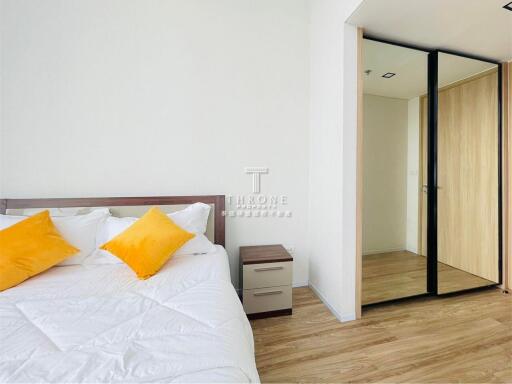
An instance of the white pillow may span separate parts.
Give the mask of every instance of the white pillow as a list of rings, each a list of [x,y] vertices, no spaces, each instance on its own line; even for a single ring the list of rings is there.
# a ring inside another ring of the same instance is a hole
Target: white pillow
[[[20,210],[20,215],[25,216],[32,216],[45,210],[49,211],[51,217],[64,217],[82,215],[90,213],[94,211],[98,210],[98,208],[76,207],[68,207],[64,208],[29,208]]]
[[[210,209],[209,205],[201,203],[195,203],[182,210],[171,213],[167,215],[175,223],[182,228],[190,232],[204,234],[206,231],[208,218]],[[125,230],[135,222],[139,218],[127,217],[119,218],[117,217],[109,216],[104,223],[99,229],[96,239],[96,248],[97,248]]]
[[[60,266],[82,264],[85,258],[91,254],[96,248],[96,235],[101,224],[108,216],[110,211],[106,208],[93,210],[90,214],[72,216],[52,217],[52,221],[65,240],[80,250],[80,252],[58,264]],[[8,227],[27,218],[26,216],[20,216],[0,215],[0,230]]]
[[[195,234],[195,237],[188,241],[173,254],[177,256],[208,253],[215,250],[215,246],[208,239],[205,235],[210,208],[209,204],[195,203],[182,210],[167,215],[179,226],[184,229]],[[113,264],[122,263],[122,261],[107,251],[99,249],[99,247],[124,231],[135,222],[138,218],[129,217],[119,218],[110,216],[104,222],[99,229],[96,239],[96,251],[87,258],[84,264]]]
[[[7,228],[27,218],[28,217],[22,216],[5,215],[1,214],[0,217],[0,230],[6,229]]]
[[[186,243],[175,252],[174,256],[188,255],[203,254],[215,251],[216,249],[214,245],[204,234],[200,233],[195,233],[195,237],[186,242]]]
[[[207,204],[197,202],[193,204],[182,210],[167,214],[177,225],[190,232],[203,234],[206,232],[208,219],[211,207]]]
[[[188,241],[174,253],[174,256],[179,256],[203,254],[215,251],[215,247],[213,243],[212,244],[204,234],[196,233],[194,238],[193,238]],[[113,264],[121,264],[123,261],[109,252],[108,251],[97,248],[92,254],[83,261],[84,265]]]

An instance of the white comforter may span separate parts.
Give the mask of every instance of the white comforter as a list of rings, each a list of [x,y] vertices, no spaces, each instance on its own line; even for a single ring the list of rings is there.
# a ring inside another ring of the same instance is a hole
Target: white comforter
[[[175,257],[152,279],[141,281],[124,264],[56,267],[13,288],[0,293],[0,382],[241,382],[259,382],[259,377],[255,366],[252,331],[230,280],[227,256],[222,247],[217,246],[217,252],[204,255]]]

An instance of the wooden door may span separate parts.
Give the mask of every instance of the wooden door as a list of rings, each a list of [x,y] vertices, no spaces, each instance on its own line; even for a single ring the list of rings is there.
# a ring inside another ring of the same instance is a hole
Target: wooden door
[[[498,83],[497,70],[489,72],[439,90],[438,114],[438,261],[461,270],[494,282],[499,282],[498,255],[498,217]]]

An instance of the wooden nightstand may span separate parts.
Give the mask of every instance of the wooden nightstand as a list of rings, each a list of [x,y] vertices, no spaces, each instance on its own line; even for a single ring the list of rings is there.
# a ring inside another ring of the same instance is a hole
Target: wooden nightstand
[[[252,246],[240,247],[241,287],[243,294],[243,307],[249,319],[286,315],[292,314],[292,268],[293,259],[282,245],[268,245],[264,246]]]

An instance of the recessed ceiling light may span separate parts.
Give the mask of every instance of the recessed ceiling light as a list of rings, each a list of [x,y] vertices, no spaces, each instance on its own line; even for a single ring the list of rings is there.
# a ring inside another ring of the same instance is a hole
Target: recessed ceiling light
[[[512,2],[509,3],[503,6],[503,8],[508,9],[506,10],[512,11]]]
[[[381,76],[384,78],[390,78],[396,75],[397,74],[389,72],[387,73],[386,73],[383,75]]]

